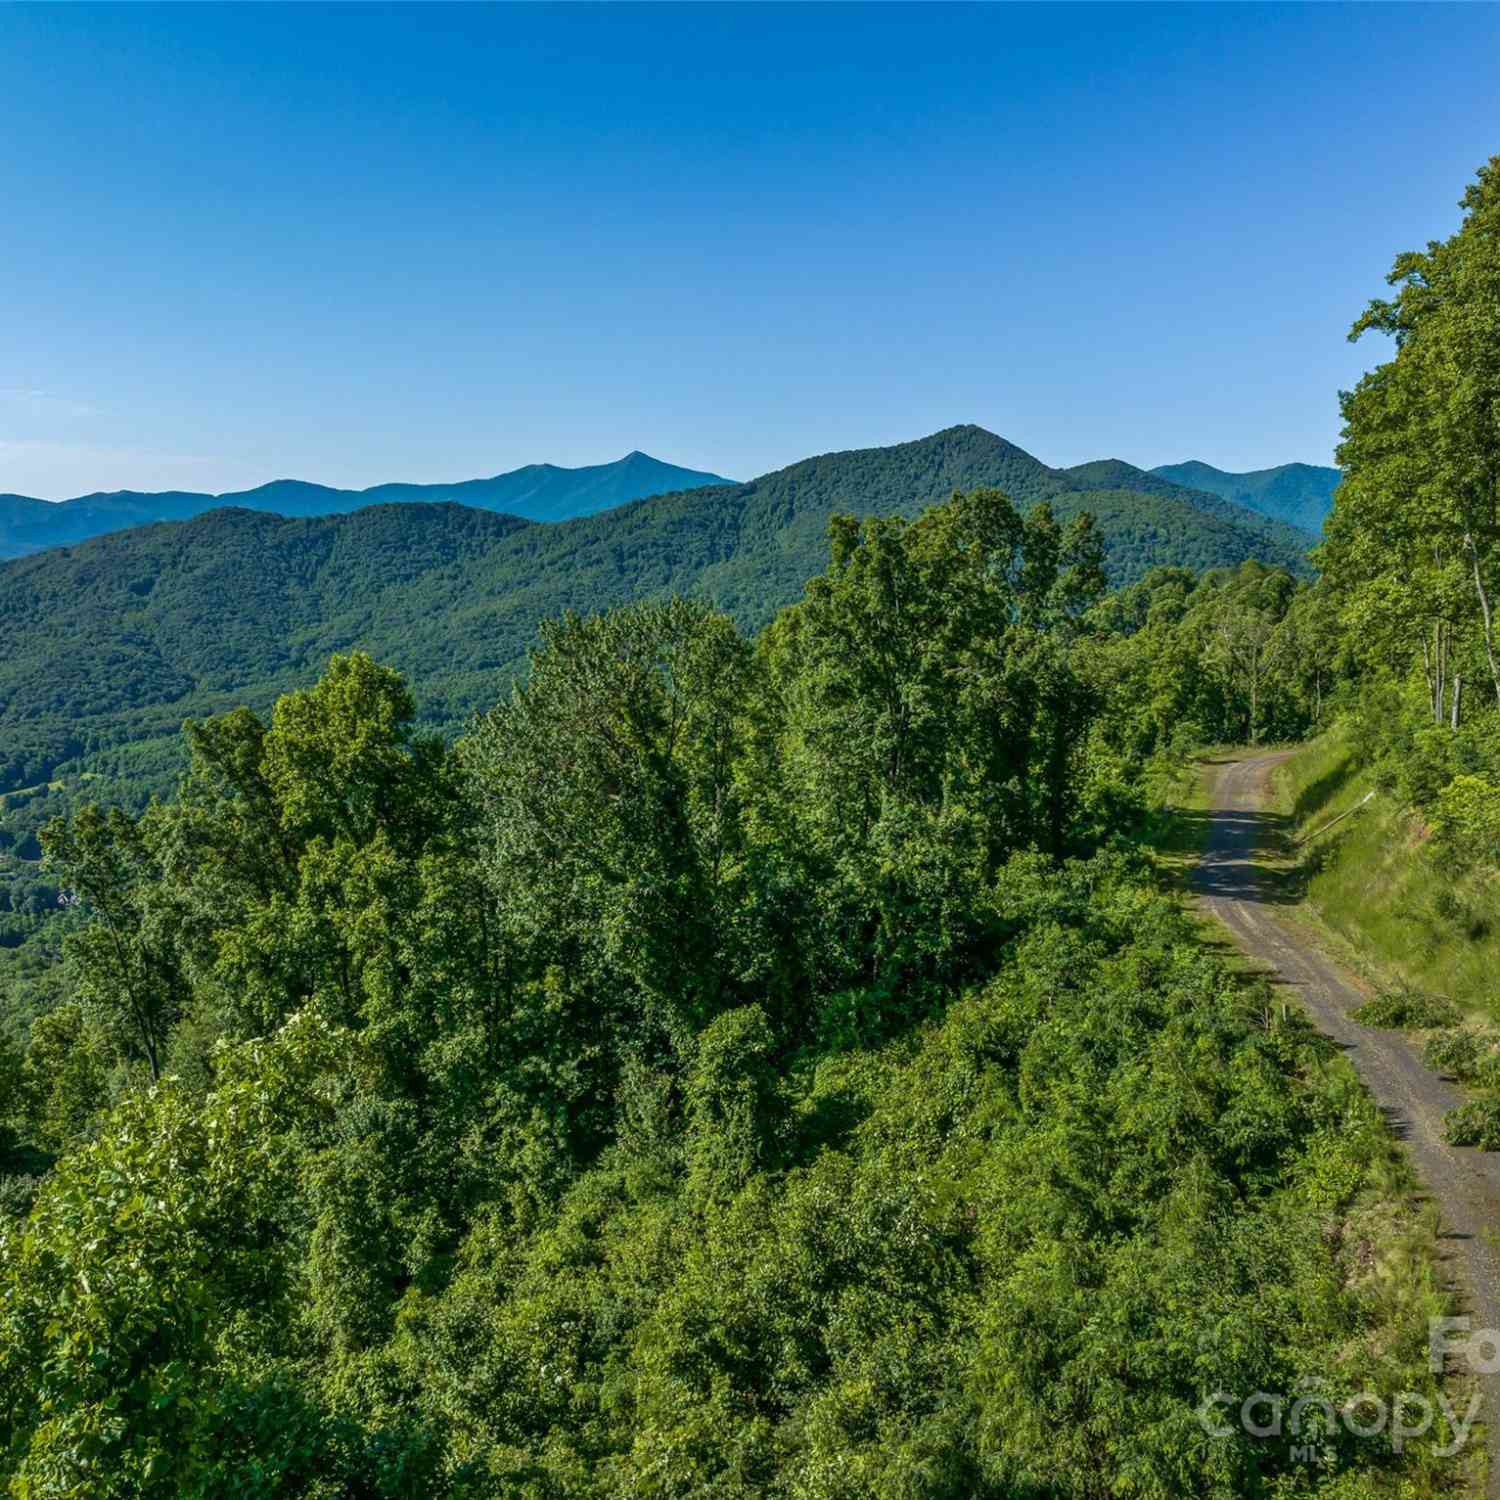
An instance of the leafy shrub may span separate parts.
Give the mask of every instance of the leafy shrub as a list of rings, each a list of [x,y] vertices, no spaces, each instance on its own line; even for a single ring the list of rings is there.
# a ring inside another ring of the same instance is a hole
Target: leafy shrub
[[[22,1219],[29,1213],[35,1198],[39,1181],[36,1177],[21,1175],[0,1175],[0,1219]]]
[[[1432,814],[1435,855],[1464,867],[1475,864],[1500,865],[1500,786],[1473,775],[1458,775],[1437,794]]]
[[[1429,806],[1436,801],[1453,774],[1451,736],[1446,729],[1431,727],[1416,731],[1397,767],[1396,785],[1404,801],[1419,807]]]
[[[1464,1082],[1500,1082],[1500,1032],[1482,1028],[1456,1026],[1436,1032],[1426,1040],[1423,1055],[1427,1067],[1450,1074]]]
[[[1460,1020],[1460,1011],[1451,1001],[1402,986],[1382,992],[1352,1012],[1353,1018],[1365,1025],[1386,1029],[1424,1029],[1453,1026]]]
[[[1460,929],[1469,941],[1478,942],[1488,936],[1491,929],[1491,917],[1469,897],[1449,885],[1444,885],[1434,893],[1431,904],[1433,911],[1439,919]]]
[[[1449,1113],[1445,1119],[1444,1132],[1446,1140],[1452,1145],[1477,1147],[1484,1150],[1500,1150],[1500,1091],[1490,1091],[1467,1102]]]

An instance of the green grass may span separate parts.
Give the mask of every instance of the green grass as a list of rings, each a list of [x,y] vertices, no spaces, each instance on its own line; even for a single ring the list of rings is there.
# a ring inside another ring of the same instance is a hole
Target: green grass
[[[1169,887],[1182,890],[1205,845],[1209,829],[1208,806],[1213,769],[1218,762],[1218,752],[1207,749],[1174,766],[1165,767],[1147,781],[1150,809],[1138,834],[1140,842],[1152,851]]]
[[[1429,858],[1427,830],[1420,820],[1373,786],[1368,772],[1356,766],[1344,735],[1336,728],[1311,743],[1279,769],[1276,785],[1279,810],[1290,815],[1300,857],[1293,876],[1316,923],[1339,940],[1340,953],[1379,985],[1404,985],[1448,998],[1473,1018],[1500,1019],[1500,895],[1481,874],[1453,879]],[[1348,814],[1330,828],[1330,820]]]

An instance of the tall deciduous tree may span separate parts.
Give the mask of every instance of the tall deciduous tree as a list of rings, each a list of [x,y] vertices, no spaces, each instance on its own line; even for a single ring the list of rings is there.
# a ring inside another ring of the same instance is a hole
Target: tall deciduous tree
[[[1456,235],[1398,257],[1388,279],[1398,289],[1392,298],[1373,301],[1351,330],[1351,339],[1373,330],[1393,337],[1397,352],[1343,397],[1345,435],[1338,457],[1345,470],[1324,552],[1330,575],[1349,595],[1349,615],[1356,626],[1381,610],[1399,610],[1419,640],[1433,634],[1426,664],[1436,720],[1441,721],[1456,578],[1461,575],[1471,591],[1471,607],[1493,692],[1500,703],[1500,662],[1495,617],[1500,579],[1500,156],[1483,166],[1461,202],[1466,216]]]
[[[155,806],[138,822],[116,808],[105,811],[89,805],[71,819],[56,819],[43,832],[43,846],[48,860],[86,904],[93,920],[67,941],[79,997],[112,1034],[126,1054],[144,1059],[153,1080],[160,1078],[169,1031],[183,1013],[189,996],[177,953],[178,902],[162,882],[157,838],[170,814]]]

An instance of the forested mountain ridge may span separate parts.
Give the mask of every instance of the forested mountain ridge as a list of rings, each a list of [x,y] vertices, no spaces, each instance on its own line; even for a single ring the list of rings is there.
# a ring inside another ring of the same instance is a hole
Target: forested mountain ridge
[[[682,488],[733,483],[719,475],[668,464],[636,450],[616,462],[575,468],[537,463],[491,477],[445,484],[386,483],[361,490],[346,490],[293,479],[276,480],[250,490],[212,494],[180,491],[149,493],[124,491],[92,494],[54,503],[17,495],[0,495],[0,558],[23,556],[52,547],[74,545],[91,537],[158,521],[185,520],[214,509],[241,508],[291,517],[339,514],[380,503],[454,503],[538,521],[555,521],[597,513],[640,498]]]
[[[1237,505],[1316,534],[1332,507],[1333,495],[1343,476],[1338,468],[1293,463],[1262,470],[1236,473],[1223,471],[1197,460],[1154,468],[1151,473],[1176,484],[1217,495]]]
[[[1111,578],[1125,582],[1161,562],[1194,567],[1233,565],[1252,557],[1306,572],[1302,550],[1311,539],[1244,513],[1211,514],[1198,506],[1225,504],[1154,480],[1152,493],[1122,487],[1141,472],[1106,465],[1108,488],[1080,488],[1094,475],[1052,470],[1013,444],[972,425],[901,445],[818,456],[742,485],[716,485],[651,497],[601,515],[545,526],[449,504],[385,504],[342,515],[293,519],[247,510],[218,510],[185,522],[137,528],[9,563],[0,569],[0,792],[41,783],[103,750],[154,740],[157,751],[110,762],[110,773],[157,786],[172,762],[180,720],[242,701],[263,709],[280,693],[311,679],[333,651],[361,648],[411,674],[426,721],[455,728],[519,669],[540,621],[569,609],[585,613],[668,592],[705,594],[751,631],[796,597],[826,561],[829,518],[839,511],[908,516],[957,489],[996,484],[1023,504],[1047,499],[1060,519],[1093,513]]]

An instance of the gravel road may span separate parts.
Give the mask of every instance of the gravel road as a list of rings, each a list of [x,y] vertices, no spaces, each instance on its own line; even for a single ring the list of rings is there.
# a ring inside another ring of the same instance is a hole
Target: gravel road
[[[1264,812],[1271,771],[1293,751],[1251,755],[1219,766],[1210,800],[1210,834],[1193,882],[1203,906],[1228,928],[1236,943],[1296,993],[1316,1024],[1343,1048],[1408,1151],[1416,1173],[1437,1206],[1453,1280],[1475,1329],[1500,1329],[1500,1256],[1491,1237],[1500,1232],[1500,1154],[1451,1147],[1442,1140],[1443,1115],[1462,1100],[1459,1089],[1422,1065],[1420,1055],[1402,1034],[1365,1027],[1347,1014],[1365,998],[1345,969],[1314,947],[1309,938],[1279,916],[1275,882],[1256,860],[1271,839],[1274,824]],[[1500,1462],[1496,1462],[1496,1444],[1500,1439],[1500,1374],[1481,1376],[1491,1458],[1486,1494],[1500,1500]]]

